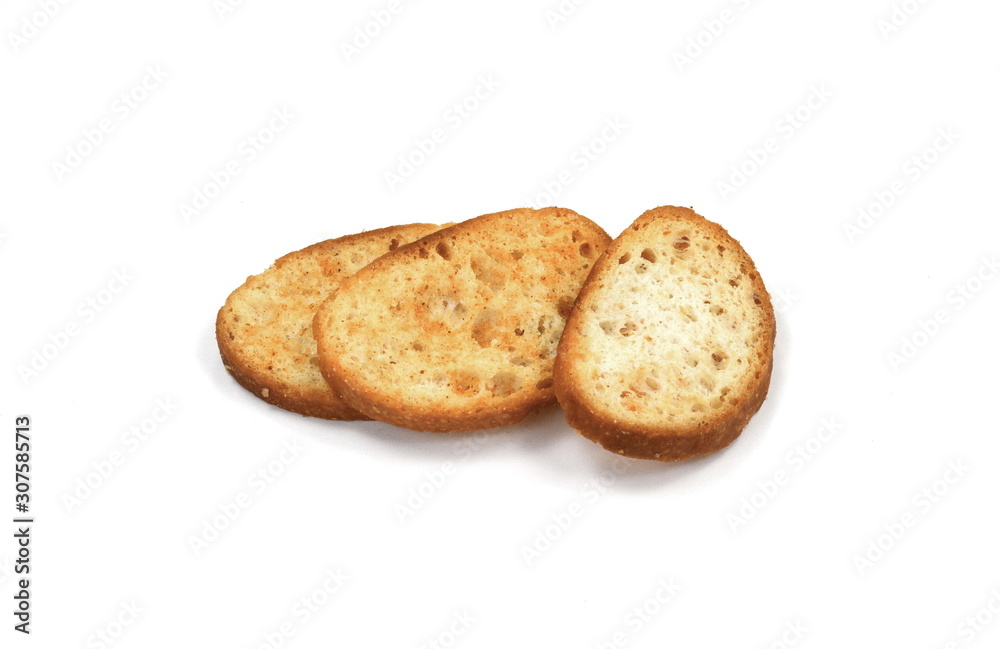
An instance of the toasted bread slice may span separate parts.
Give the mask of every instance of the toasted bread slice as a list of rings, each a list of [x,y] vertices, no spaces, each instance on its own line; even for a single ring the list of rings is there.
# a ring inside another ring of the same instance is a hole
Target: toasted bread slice
[[[349,405],[377,420],[416,430],[444,432],[496,427],[518,421],[531,411],[554,402],[552,367],[558,341],[578,290],[610,238],[598,225],[568,209],[549,208],[540,210],[520,209],[482,216],[439,231],[384,256],[343,282],[318,311],[315,322],[322,374]]]
[[[436,230],[440,226],[425,224],[414,224],[385,228],[321,242],[281,257],[265,272],[251,277],[231,294],[217,315],[216,336],[225,367],[240,385],[265,401],[291,411],[310,416],[346,420],[367,418],[343,402],[332,390],[320,374],[315,341],[312,334],[312,321],[318,307],[340,282],[380,256]]]
[[[581,291],[560,343],[555,369],[555,390],[569,423],[583,435],[614,452],[632,457],[670,461],[708,454],[727,446],[736,438],[766,397],[771,376],[775,321],[769,295],[752,261],[740,245],[720,226],[685,208],[661,207],[646,212],[609,245]]]

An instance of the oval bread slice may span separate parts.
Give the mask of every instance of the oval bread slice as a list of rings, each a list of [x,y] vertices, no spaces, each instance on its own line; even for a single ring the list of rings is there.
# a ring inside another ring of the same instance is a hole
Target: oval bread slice
[[[554,402],[552,369],[558,341],[576,296],[592,266],[611,239],[597,224],[568,209],[549,208],[540,210],[520,209],[482,216],[439,231],[384,256],[343,282],[317,312],[315,330],[323,375],[348,404],[373,418],[405,428],[438,432],[461,431],[495,427],[519,421],[531,411]]]
[[[753,262],[740,245],[720,226],[683,207],[661,207],[646,212],[611,244],[583,287],[560,343],[555,369],[555,390],[569,423],[584,436],[617,453],[631,457],[671,461],[715,452],[733,442],[765,399],[771,377],[775,322],[769,295]]]
[[[265,272],[251,277],[231,294],[217,315],[216,336],[225,367],[238,383],[263,400],[288,410],[309,416],[340,420],[368,419],[337,397],[320,374],[315,341],[312,334],[312,321],[318,307],[343,279],[350,276],[378,257],[438,229],[437,225],[413,224],[380,229],[321,242],[281,257]]]

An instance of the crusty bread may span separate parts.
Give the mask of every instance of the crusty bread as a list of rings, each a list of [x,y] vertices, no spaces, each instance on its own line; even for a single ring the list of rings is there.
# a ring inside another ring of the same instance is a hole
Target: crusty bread
[[[494,427],[517,422],[533,410],[553,402],[552,367],[558,341],[579,288],[610,239],[599,226],[569,209],[549,208],[539,210],[519,209],[482,216],[436,232],[381,258],[343,282],[319,310],[314,321],[322,374],[349,405],[375,419],[410,429],[439,432],[460,431]]]
[[[661,207],[646,212],[609,245],[581,291],[560,343],[555,369],[555,390],[569,423],[584,436],[617,453],[636,458],[680,460],[717,451],[734,441],[768,394],[776,323],[769,295],[749,255],[722,227],[683,207]]]
[[[251,277],[231,294],[217,315],[216,336],[225,367],[240,385],[265,401],[300,414],[331,419],[367,419],[334,394],[319,372],[316,345],[312,332],[312,321],[318,307],[340,282],[380,256],[438,229],[437,225],[414,224],[385,228],[325,241],[281,257],[265,272]]]

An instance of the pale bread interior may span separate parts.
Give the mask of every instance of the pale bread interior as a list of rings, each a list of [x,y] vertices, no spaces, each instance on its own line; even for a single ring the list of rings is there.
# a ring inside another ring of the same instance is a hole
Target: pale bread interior
[[[760,379],[767,322],[761,307],[767,296],[758,288],[756,272],[746,266],[744,253],[714,231],[698,227],[696,223],[681,220],[649,225],[640,232],[626,231],[614,247],[614,256],[582,306],[579,334],[583,359],[570,370],[588,394],[586,400],[607,418],[651,427],[690,428],[731,406],[726,402],[743,396],[747,386]]]

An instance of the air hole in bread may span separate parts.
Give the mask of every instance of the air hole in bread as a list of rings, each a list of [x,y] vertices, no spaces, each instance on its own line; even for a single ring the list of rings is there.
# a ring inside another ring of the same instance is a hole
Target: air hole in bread
[[[579,248],[579,251],[582,256],[588,258],[592,256],[593,250],[591,245],[589,242],[582,243]]]
[[[393,251],[397,249],[399,245],[399,240],[394,238],[390,240],[389,247],[389,251]]]
[[[462,320],[468,311],[468,307],[451,296],[446,296],[441,299],[440,303],[435,302],[434,304],[440,304],[440,306],[432,306],[432,314],[443,319],[458,320]]]
[[[710,400],[709,404],[712,409],[717,409],[723,406],[723,400],[719,397],[715,397]]]
[[[538,322],[537,329],[539,334],[543,334],[547,331],[546,318],[544,315],[540,317]]]
[[[609,320],[599,322],[600,326],[604,332],[604,333],[608,335],[612,335],[614,331],[614,323]]]
[[[578,230],[573,230],[571,234],[571,238],[573,243],[577,242],[582,236],[581,232]]]
[[[624,264],[628,262],[631,258],[631,253],[626,252],[626,253],[622,255],[619,259],[619,264]]]
[[[412,346],[413,351],[421,352],[425,349],[423,344],[419,342],[414,342]]]
[[[425,259],[429,257],[429,254],[426,248],[422,247],[421,246],[418,250],[418,254],[420,258]]]
[[[318,356],[311,356],[309,360],[310,365],[317,367],[319,367],[320,361]]]
[[[451,388],[454,393],[461,395],[468,395],[477,393],[480,389],[480,380],[478,376],[472,372],[459,370],[451,373]]]
[[[704,389],[710,393],[714,392],[716,385],[714,380],[707,376],[703,376],[699,378],[699,382]]]
[[[515,328],[514,332],[516,336],[523,336],[524,332],[523,328],[517,327],[519,328]]]
[[[725,369],[724,368],[729,357],[723,352],[713,352],[711,356],[714,365],[717,370]]]
[[[510,361],[512,365],[522,367],[526,367],[532,364],[532,360],[519,356],[514,358]]]
[[[500,312],[494,309],[485,309],[477,316],[473,322],[471,332],[473,337],[480,347],[486,348],[495,340],[499,337],[499,330]]]
[[[646,385],[652,390],[657,391],[661,389],[661,384],[655,379],[651,377],[647,377],[645,381]]]
[[[689,238],[687,235],[682,236],[673,243],[673,248],[678,251],[682,252],[687,250],[690,247]]]
[[[692,405],[691,410],[693,412],[704,412],[706,409],[705,403],[697,402]]]
[[[760,299],[759,295],[755,294],[754,293],[753,300],[756,306],[757,305],[761,305],[762,303],[761,299]]]
[[[638,263],[635,267],[635,272],[638,274],[645,274],[648,270],[648,265],[645,263]]]
[[[698,319],[696,315],[691,309],[691,308],[685,305],[681,305],[678,310],[688,321],[693,322],[697,322]]]
[[[629,321],[624,323],[624,325],[619,331],[620,335],[627,337],[633,334],[637,329],[637,327],[635,323]]]
[[[657,263],[657,255],[655,251],[649,248],[645,248],[641,253],[641,257],[651,263]]]
[[[720,257],[724,255],[726,249],[723,245],[719,245],[717,246],[717,250],[718,252]]]
[[[687,365],[691,367],[698,367],[699,361],[697,357],[690,353],[687,353],[684,360]]]
[[[723,314],[725,310],[721,307],[717,305],[714,305],[710,307],[710,311],[712,315],[719,316]]]
[[[508,396],[516,392],[520,389],[520,379],[512,373],[506,372],[499,372],[492,377],[486,386],[492,394],[497,397],[503,397]]]
[[[520,260],[523,256],[524,252],[520,250],[514,250],[510,253],[512,258],[516,261],[516,260]]]
[[[733,287],[738,287],[739,283],[738,279],[730,279],[728,283]]]
[[[494,292],[498,292],[506,285],[508,278],[505,270],[501,264],[488,255],[478,254],[471,259],[470,264],[474,274],[479,281],[487,286]]]
[[[451,250],[449,245],[446,242],[442,241],[437,244],[435,249],[438,255],[447,260],[451,260]]]
[[[536,389],[542,390],[546,389],[551,388],[554,382],[553,377],[546,377],[536,383]]]

